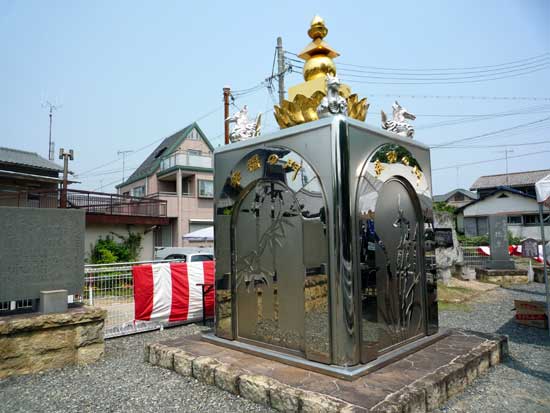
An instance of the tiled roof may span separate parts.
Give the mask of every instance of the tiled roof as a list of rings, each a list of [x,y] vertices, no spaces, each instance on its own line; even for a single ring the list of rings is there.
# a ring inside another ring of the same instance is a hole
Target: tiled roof
[[[515,186],[534,185],[539,180],[550,174],[550,169],[545,169],[543,170],[529,171],[523,172],[504,174],[484,176],[479,177],[474,183],[470,189],[473,190],[489,188],[494,188],[500,186]]]
[[[459,188],[448,192],[446,194],[440,195],[434,195],[433,197],[433,201],[436,202],[444,202],[456,193],[461,193],[465,196],[473,200],[477,200],[478,198],[478,194],[467,190],[465,189]]]
[[[176,148],[188,135],[193,129],[196,129],[200,136],[213,152],[214,149],[209,141],[196,123],[193,123],[166,138],[153,150],[145,160],[130,176],[125,182],[116,186],[118,188],[136,181],[152,174],[156,170],[160,163],[160,161],[163,157],[172,153]]]
[[[22,165],[37,168],[53,171],[63,171],[62,167],[42,157],[36,153],[9,148],[4,147],[0,147],[0,163],[4,163],[18,165]]]

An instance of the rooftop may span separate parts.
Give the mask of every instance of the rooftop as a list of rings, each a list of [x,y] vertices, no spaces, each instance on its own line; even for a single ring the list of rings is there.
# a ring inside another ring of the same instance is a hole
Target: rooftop
[[[38,153],[3,147],[0,147],[0,163],[3,163],[17,165],[23,165],[31,167],[53,171],[61,171],[64,169],[55,163],[44,158],[37,154]]]
[[[195,128],[204,141],[210,148],[213,152],[214,149],[200,128],[197,123],[193,123],[165,138],[149,155],[135,171],[128,177],[126,181],[121,184],[117,185],[117,188],[124,186],[150,175],[159,167],[161,160],[172,153],[178,146],[189,134]]]
[[[550,169],[545,169],[543,170],[529,171],[504,174],[481,176],[474,182],[470,189],[473,190],[491,188],[502,186],[517,186],[534,185],[539,180],[550,174]]]
[[[456,193],[461,193],[465,196],[473,200],[479,199],[478,198],[478,194],[461,188],[458,188],[441,195],[434,195],[433,197],[433,201],[436,202],[444,202]]]

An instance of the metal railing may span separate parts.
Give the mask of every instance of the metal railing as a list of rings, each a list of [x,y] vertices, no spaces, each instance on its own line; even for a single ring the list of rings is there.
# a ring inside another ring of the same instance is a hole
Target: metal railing
[[[190,320],[185,322],[169,323],[150,321],[134,321],[134,301],[132,267],[136,265],[152,263],[153,261],[142,261],[138,262],[132,262],[108,264],[85,264],[85,272],[82,302],[86,305],[104,308],[107,312],[104,328],[104,338],[110,338],[159,329],[165,326],[171,326],[199,320]],[[175,262],[179,260],[170,260],[166,261],[154,261],[156,263],[163,262]]]
[[[68,189],[66,207],[70,208],[85,209],[87,213],[94,214],[158,217],[167,217],[167,201],[155,198],[125,196],[123,195]],[[38,208],[57,208],[61,207],[62,201],[62,189],[56,189],[54,190],[22,191],[10,193],[4,193],[0,195],[0,205],[5,206],[27,207]]]
[[[208,168],[212,168],[212,157],[208,156],[193,154],[186,152],[180,152],[171,155],[163,159],[160,164],[160,171],[166,170],[175,166],[184,166],[193,167]]]
[[[464,266],[480,267],[484,267],[487,262],[488,262],[491,257],[483,255],[478,252],[478,246],[473,246],[471,247],[462,247],[463,254]]]

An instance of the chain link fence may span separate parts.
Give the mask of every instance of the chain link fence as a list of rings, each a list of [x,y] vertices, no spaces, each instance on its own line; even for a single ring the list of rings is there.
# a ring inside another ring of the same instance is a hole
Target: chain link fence
[[[105,309],[107,313],[104,329],[104,338],[110,338],[159,329],[168,326],[183,324],[183,322],[175,323],[170,323],[150,321],[134,321],[134,302],[132,269],[133,265],[150,264],[154,261],[142,261],[140,262],[133,262],[109,264],[85,264],[85,271],[83,295],[80,299],[84,304]],[[166,262],[179,262],[177,260],[169,261],[155,261],[153,263]]]

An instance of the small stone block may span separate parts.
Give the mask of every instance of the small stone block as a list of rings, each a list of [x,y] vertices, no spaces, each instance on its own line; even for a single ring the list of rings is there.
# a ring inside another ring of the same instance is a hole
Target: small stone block
[[[413,385],[406,386],[386,398],[387,401],[399,407],[400,411],[415,412],[413,413],[419,412],[426,413],[426,392],[422,385],[415,384]]]
[[[193,360],[192,365],[192,373],[195,378],[200,381],[210,385],[215,385],[215,369],[220,365],[217,361],[211,357],[201,356]]]
[[[446,366],[442,369],[447,375],[446,379],[446,383],[447,397],[450,398],[462,392],[465,388],[467,384],[467,378],[465,372],[465,365],[458,363],[454,363]]]
[[[78,348],[77,353],[77,364],[81,365],[85,365],[93,363],[100,360],[104,353],[104,343],[97,343]]]
[[[268,406],[270,405],[270,401],[269,394],[270,386],[269,379],[262,376],[244,375],[240,376],[239,385],[239,392],[241,396],[256,403]]]
[[[301,395],[302,407],[302,412],[313,413],[323,412],[324,413],[333,413],[340,412],[342,408],[346,407],[346,404],[333,399],[321,394],[310,392],[305,392]]]
[[[174,355],[175,349],[169,347],[165,347],[158,350],[158,366],[168,369],[173,370],[174,368]]]
[[[40,291],[40,295],[39,312],[44,314],[59,313],[66,312],[68,308],[68,290],[49,290],[47,291]]]
[[[221,389],[237,395],[239,394],[239,384],[240,376],[245,374],[244,371],[224,364],[220,364],[215,370],[215,383],[217,387]]]
[[[182,350],[177,350],[174,352],[173,359],[174,371],[179,374],[183,376],[189,376],[189,377],[193,376],[193,371],[192,367],[193,361],[196,358]]]
[[[446,373],[439,370],[429,374],[416,382],[414,383],[423,387],[426,395],[426,410],[431,411],[443,405],[447,399],[447,393],[445,379]]]
[[[158,344],[152,344],[150,345],[149,358],[149,363],[152,365],[158,365],[160,354],[160,349],[165,346]]]
[[[296,412],[300,411],[300,399],[303,392],[299,390],[283,384],[281,383],[273,383],[270,389],[270,399],[271,407],[278,411],[285,412]]]

